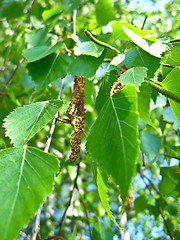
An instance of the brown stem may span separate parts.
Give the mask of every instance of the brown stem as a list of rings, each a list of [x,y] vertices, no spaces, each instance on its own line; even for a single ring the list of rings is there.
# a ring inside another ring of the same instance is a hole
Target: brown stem
[[[51,237],[43,239],[45,240],[58,239],[63,240],[67,240],[63,237],[59,236],[53,236]]]
[[[159,210],[164,222],[164,224],[166,227],[168,233],[171,239],[174,239],[174,237],[170,230],[166,220],[163,213],[162,209],[159,205],[158,209],[159,207]]]
[[[167,64],[161,64],[165,67],[174,68],[180,68],[179,66],[175,66]]]
[[[71,204],[72,199],[74,191],[77,185],[77,181],[79,173],[80,166],[78,162],[77,167],[76,176],[74,180],[73,186],[68,202],[63,214],[59,223],[59,230],[58,235],[61,235],[61,231],[62,225],[66,215],[67,211]]]
[[[87,212],[86,206],[83,199],[82,195],[80,193],[78,186],[76,186],[77,189],[79,193],[80,198],[80,202],[81,202],[84,209],[87,221],[89,229],[89,231],[90,239],[93,240],[93,238],[91,228],[89,219],[88,214],[88,210]]]

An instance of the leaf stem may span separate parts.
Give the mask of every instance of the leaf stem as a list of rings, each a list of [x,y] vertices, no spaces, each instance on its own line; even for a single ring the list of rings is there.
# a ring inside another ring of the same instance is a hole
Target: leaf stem
[[[180,96],[176,95],[172,92],[164,88],[160,82],[155,82],[157,81],[148,80],[150,81],[143,81],[150,86],[150,87],[154,89],[160,93],[173,100],[179,103],[180,103]]]
[[[115,47],[112,47],[112,46],[101,41],[95,38],[88,30],[84,30],[85,33],[90,40],[98,45],[103,47],[106,48],[110,49],[118,53],[119,54],[120,54],[120,50],[119,52]]]

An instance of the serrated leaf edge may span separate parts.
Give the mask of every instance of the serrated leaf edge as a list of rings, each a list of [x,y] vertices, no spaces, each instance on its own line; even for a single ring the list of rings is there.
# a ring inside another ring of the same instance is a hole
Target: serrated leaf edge
[[[39,102],[35,102],[37,103],[34,103],[22,106],[23,107],[18,107],[16,108],[8,114],[4,120],[3,120],[4,122],[2,126],[3,127],[4,127],[6,131],[5,132],[5,136],[8,137],[9,137],[9,140],[10,138],[12,144],[15,146],[16,146],[14,142],[14,137],[9,135],[9,131],[6,126],[8,117],[13,113],[17,111],[17,109],[24,108],[27,106],[38,103],[41,103]],[[40,129],[39,130],[39,131],[38,131],[29,139],[28,138],[28,135],[26,139],[26,140],[28,139],[23,145],[19,145],[22,146],[23,146],[27,144],[27,142],[41,130],[43,127]],[[55,100],[50,100],[48,101],[40,101],[45,103],[44,104],[43,107],[42,106],[40,113],[42,110],[48,102],[49,104],[50,102],[51,101],[57,101]],[[38,115],[39,117],[40,112]],[[31,128],[31,130],[30,133],[32,130]],[[49,121],[51,121],[50,119]]]

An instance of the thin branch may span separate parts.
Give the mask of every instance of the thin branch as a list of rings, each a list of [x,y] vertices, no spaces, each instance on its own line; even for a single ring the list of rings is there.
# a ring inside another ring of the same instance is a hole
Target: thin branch
[[[51,237],[43,239],[45,240],[58,239],[63,240],[67,240],[63,237],[59,236],[53,236]]]
[[[174,68],[178,68],[179,70],[180,67],[179,66],[175,66],[167,64],[161,64],[165,67]]]
[[[146,15],[143,22],[141,29],[143,30],[146,22],[147,21],[147,17],[149,16]]]
[[[89,231],[90,239],[93,240],[91,228],[89,219],[88,214],[88,210],[87,212],[86,206],[84,202],[83,198],[80,193],[78,186],[76,186],[77,189],[79,193],[81,203],[82,203],[85,213],[88,225]]]
[[[53,120],[50,131],[46,144],[44,151],[45,152],[47,153],[49,150],[50,145],[52,138],[52,137],[55,127],[56,122],[59,116],[58,113],[57,113]],[[37,235],[40,229],[40,219],[41,211],[41,207],[40,207],[36,215],[35,223],[32,236],[32,240],[36,240]],[[62,92],[62,91],[64,84],[64,77],[61,81],[61,83],[59,92],[57,100],[58,99],[60,99]]]
[[[0,95],[6,86],[10,81],[13,77],[20,65],[24,60],[24,58],[23,58],[20,60],[19,61],[16,66],[16,67],[10,76],[5,83],[5,85],[1,88],[0,93]]]
[[[30,16],[30,11],[33,4],[34,0],[30,0],[27,12],[27,15],[29,23],[29,28],[31,31],[32,26]]]
[[[73,187],[69,198],[68,203],[65,209],[61,219],[59,223],[59,231],[58,235],[61,235],[61,231],[62,225],[66,215],[67,211],[71,204],[72,199],[74,191],[77,185],[77,181],[79,173],[80,166],[78,162],[77,167],[76,176],[74,180]]]
[[[144,179],[145,177],[153,187],[157,192],[157,193],[161,195],[161,194],[158,189],[153,183],[150,179],[143,174],[142,170],[139,171],[141,177],[144,182],[146,187],[148,188],[151,195],[152,195],[151,189],[150,189],[149,185],[147,185]],[[164,222],[164,224],[171,239],[174,239],[173,234],[172,234],[165,218],[161,207],[159,206],[158,205],[159,210]]]
[[[73,12],[73,35],[76,35],[76,18],[77,10],[76,8]]]
[[[166,220],[163,213],[162,208],[160,206],[158,207],[161,215],[163,219],[165,225],[168,233],[171,239],[174,239],[174,237],[170,230]]]

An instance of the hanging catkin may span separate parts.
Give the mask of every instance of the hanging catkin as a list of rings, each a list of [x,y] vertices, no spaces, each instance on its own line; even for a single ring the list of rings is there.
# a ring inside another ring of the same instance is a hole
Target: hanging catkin
[[[74,132],[72,133],[71,146],[71,153],[69,159],[70,159],[70,163],[73,163],[78,157],[78,155],[80,151],[81,138],[82,132],[84,125],[85,114],[84,101],[84,78],[81,76],[75,76],[73,93],[72,94],[71,101],[69,106],[66,112],[74,128]]]
[[[120,81],[119,82],[119,78],[126,70],[127,72],[127,69],[125,65],[121,66],[120,69],[119,74],[116,75],[116,81],[112,84],[114,85],[110,87],[111,90],[109,94],[111,96],[115,93],[121,90],[122,89],[122,85]]]

